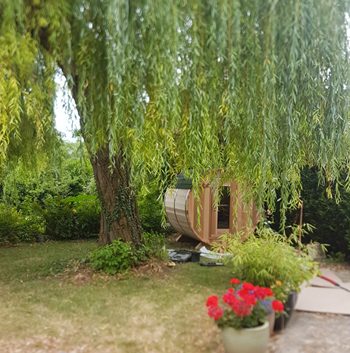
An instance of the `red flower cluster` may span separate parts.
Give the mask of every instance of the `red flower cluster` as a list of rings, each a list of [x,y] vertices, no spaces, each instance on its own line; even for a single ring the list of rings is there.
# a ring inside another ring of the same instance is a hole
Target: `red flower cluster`
[[[213,295],[207,298],[206,306],[208,307],[208,315],[216,320],[218,320],[222,317],[224,312],[222,308],[217,304],[219,304],[219,300],[217,296]]]
[[[272,307],[274,311],[279,312],[283,312],[284,308],[284,306],[282,302],[278,300],[274,300],[272,303]]]
[[[214,319],[216,321],[220,319],[223,315],[224,314],[224,310],[221,307],[217,306],[211,306],[209,307],[208,308],[208,315]]]
[[[231,284],[239,284],[240,282],[240,280],[236,278],[232,278],[230,281]]]
[[[239,279],[233,278],[230,282],[236,288],[229,288],[224,294],[222,298],[227,307],[238,317],[241,318],[251,315],[255,307],[259,305],[264,308],[266,305],[270,304],[272,310],[280,312],[284,311],[283,303],[273,298],[273,293],[270,288],[255,286],[248,282],[241,283]],[[219,306],[219,298],[216,296],[211,296],[207,298],[208,315],[218,321],[224,314],[224,309]]]
[[[211,307],[214,306],[214,307],[218,305],[218,297],[214,295],[211,296],[210,295],[207,299],[206,307],[207,305],[207,307]]]

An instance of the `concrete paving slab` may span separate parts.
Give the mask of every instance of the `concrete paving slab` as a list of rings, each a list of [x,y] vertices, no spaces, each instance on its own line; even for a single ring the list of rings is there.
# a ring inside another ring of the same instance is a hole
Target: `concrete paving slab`
[[[350,315],[345,315],[318,313],[299,311],[295,311],[292,316],[286,329],[273,336],[269,345],[269,353],[350,353]],[[332,266],[331,268],[337,276],[332,278],[350,289],[350,265]],[[331,273],[323,271],[324,275],[328,277]],[[334,287],[331,289],[327,290],[342,291]],[[346,283],[341,283],[338,278],[341,278]],[[350,293],[343,291],[343,296],[346,292],[350,299]],[[299,295],[299,299],[297,305],[301,304]],[[313,300],[320,296],[319,293]]]
[[[329,313],[346,315],[350,315],[350,293],[342,289],[319,277],[316,277],[307,284],[305,284],[299,294],[296,306],[296,310],[303,311],[325,313]],[[350,283],[343,283],[342,281],[335,272],[328,269],[321,269],[321,274],[329,278],[344,287],[350,289]]]
[[[343,282],[341,279],[335,272],[328,269],[322,269],[321,267],[320,271],[323,276],[327,277],[340,284]],[[309,283],[310,286],[318,286],[327,287],[331,288],[335,286],[331,284],[331,283],[321,278],[317,277],[314,277]]]
[[[337,287],[329,288],[310,287],[306,287],[300,292],[298,296],[298,300],[296,306],[296,310],[303,311],[325,313],[329,313],[346,315],[350,315],[350,293]]]
[[[269,353],[350,353],[350,316],[337,315],[331,314],[322,314],[302,312],[294,312],[294,313],[286,329],[280,333],[273,336],[270,342],[269,349]]]

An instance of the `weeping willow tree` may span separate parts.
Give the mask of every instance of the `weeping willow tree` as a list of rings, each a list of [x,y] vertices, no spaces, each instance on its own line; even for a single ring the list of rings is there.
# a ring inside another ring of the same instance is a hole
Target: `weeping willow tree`
[[[267,202],[273,208],[277,189],[281,195],[282,209],[295,205],[300,191],[300,170],[305,166],[318,166],[328,184],[336,183],[341,169],[349,167],[349,37],[348,39],[350,0],[172,0],[0,0],[0,165],[23,154],[31,161],[42,150],[48,150],[54,140],[52,108],[55,94],[54,75],[59,68],[66,77],[80,116],[81,132],[89,154],[103,210],[100,234],[101,241],[106,243],[118,237],[139,244],[141,235],[133,188],[135,178],[141,180],[150,172],[159,183],[181,171],[192,178],[198,189],[203,179],[210,181],[219,175],[222,180],[234,179],[247,186],[260,205]]]

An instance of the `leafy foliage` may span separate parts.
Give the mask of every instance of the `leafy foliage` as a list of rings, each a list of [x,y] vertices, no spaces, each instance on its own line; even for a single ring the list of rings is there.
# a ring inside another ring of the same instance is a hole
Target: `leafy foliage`
[[[311,240],[330,245],[327,248],[331,254],[335,254],[339,252],[345,254],[348,258],[350,255],[350,195],[343,185],[339,187],[340,199],[339,203],[335,198],[329,198],[324,191],[324,187],[318,183],[318,178],[316,170],[305,170],[303,173],[303,188],[302,197],[304,205],[304,220],[314,225],[315,229],[310,236],[305,237],[305,241]]]
[[[143,253],[144,257],[146,258],[150,258],[167,259],[168,257],[167,251],[165,245],[165,238],[163,234],[151,232],[144,232],[143,235],[143,244],[139,252]],[[137,256],[141,259],[143,257],[141,256]]]
[[[91,266],[96,270],[100,270],[109,274],[114,274],[123,272],[138,264],[150,258],[166,259],[166,254],[164,236],[156,233],[143,233],[144,241],[140,247],[136,248],[132,244],[119,240],[115,240],[110,244],[99,248],[92,252],[89,258]]]
[[[100,216],[100,207],[96,196],[88,195],[79,195],[74,197],[62,198],[57,197],[53,199],[46,200],[42,211],[46,226],[47,238],[57,240],[80,239],[93,237],[97,238],[99,230]]]
[[[32,215],[30,216],[26,216],[19,212],[15,209],[3,204],[0,204],[0,244],[6,243],[10,243],[25,242],[27,241],[31,242],[42,238],[45,229],[43,219]]]
[[[151,171],[160,184],[166,175],[172,177],[180,171],[191,176],[197,190],[203,178],[213,180],[220,169],[222,180],[234,179],[246,185],[255,195],[260,207],[265,199],[272,210],[277,188],[281,191],[281,211],[297,202],[301,186],[299,170],[306,165],[318,165],[327,181],[339,179],[340,166],[348,162],[349,91],[348,0],[275,1],[247,0],[190,0],[174,1],[152,0],[137,1],[99,0],[30,0],[3,0],[0,5],[0,97],[0,163],[22,152],[30,158],[53,141],[52,105],[55,87],[53,77],[59,65],[67,79],[81,118],[83,136],[91,157],[107,145],[112,164],[120,153],[128,157],[134,177],[143,179]]]
[[[261,286],[272,288],[278,300],[285,300],[291,291],[299,291],[300,286],[304,281],[312,278],[316,270],[315,263],[303,252],[298,252],[286,238],[274,232],[270,229],[262,228],[257,236],[249,236],[244,242],[239,236],[225,235],[221,237],[216,247],[233,255],[228,261],[232,267],[233,275],[246,281],[255,283]]]
[[[58,240],[67,239],[79,239],[97,236],[99,230],[100,208],[97,198],[92,174],[91,166],[82,159],[83,154],[79,152],[79,144],[64,143],[60,146],[61,164],[47,166],[46,170],[29,169],[22,161],[14,168],[9,168],[3,171],[3,177],[0,183],[0,197],[5,209],[13,210],[18,216],[27,219],[38,219],[42,230],[46,234],[46,238]],[[23,223],[23,227],[28,224],[28,229],[23,228],[21,233],[27,232],[26,239],[32,241],[36,239],[32,234],[30,223]],[[10,216],[7,220],[9,226],[12,221],[13,227],[17,227],[17,219]],[[24,235],[17,240],[24,240]]]
[[[145,232],[161,232],[165,230],[162,226],[163,220],[163,206],[162,204],[163,200],[160,193],[158,188],[155,183],[148,183],[149,187],[148,190],[144,191],[140,188],[141,189],[137,199],[138,201],[138,206],[142,227]]]
[[[131,267],[135,264],[137,259],[135,255],[134,250],[131,244],[124,242],[120,240],[115,240],[110,244],[102,247],[92,252],[89,257],[91,266],[96,270],[101,270],[109,274],[114,274],[128,270]]]
[[[60,164],[49,165],[43,170],[32,168],[28,168],[24,163],[20,162],[15,167],[11,166],[4,170],[2,176],[0,183],[0,196],[2,201],[14,206],[25,212],[31,212],[32,205],[43,206],[45,199],[59,197],[63,198],[71,196],[76,196],[81,193],[94,194],[95,190],[91,165],[87,163],[83,156],[87,153],[83,150],[81,152],[79,143],[64,143],[59,147],[60,160]]]
[[[312,232],[303,232],[302,240],[304,243],[315,242],[326,245],[327,251],[331,256],[350,256],[350,196],[346,186],[345,173],[343,173],[340,185],[329,185],[332,194],[327,194],[325,185],[321,181],[319,177],[320,172],[314,168],[305,168],[302,172],[302,187],[301,198],[303,202],[303,221],[312,226]],[[287,211],[287,231],[295,229],[291,224],[300,222],[300,208]],[[277,230],[281,228],[278,209],[273,216],[273,220],[272,227]],[[338,195],[338,197],[329,197],[333,195]]]

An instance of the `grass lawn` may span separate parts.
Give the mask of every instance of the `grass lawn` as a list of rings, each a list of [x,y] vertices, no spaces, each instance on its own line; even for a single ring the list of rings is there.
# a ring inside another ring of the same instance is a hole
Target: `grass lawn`
[[[223,267],[202,267],[197,264],[184,264],[158,272],[157,271],[140,274],[131,274],[122,279],[64,270],[68,268],[74,268],[74,259],[82,259],[97,245],[92,242],[52,242],[43,244],[25,245],[9,248],[0,248],[0,352],[48,353],[99,352],[103,353],[116,352],[138,353],[145,352],[188,353],[223,352],[219,335],[219,331],[207,316],[204,304],[207,296],[227,288],[230,277],[230,269]]]

